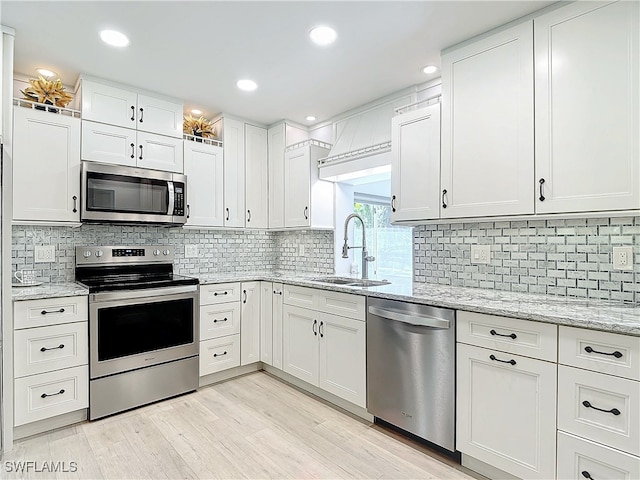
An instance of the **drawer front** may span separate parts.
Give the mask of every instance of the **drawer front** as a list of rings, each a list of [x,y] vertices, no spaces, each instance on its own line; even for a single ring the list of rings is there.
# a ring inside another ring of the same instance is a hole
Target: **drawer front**
[[[200,352],[199,359],[200,371],[199,373],[201,377],[210,374],[225,370],[234,367],[240,366],[240,335],[238,334],[200,342]]]
[[[457,341],[469,344],[553,362],[557,362],[557,326],[544,323],[477,313],[462,311],[457,311]]]
[[[304,308],[315,309],[317,308],[317,303],[316,290],[311,288],[288,285],[284,285],[284,296],[283,303],[288,305],[297,306]]]
[[[640,455],[640,382],[630,380],[560,365],[558,376],[558,429],[575,434],[634,455]]]
[[[224,303],[229,302],[240,301],[240,283],[223,283],[219,284],[200,285],[200,305],[206,305]]]
[[[63,414],[88,407],[88,366],[85,365],[21,378],[14,380],[15,393],[15,412],[14,425],[17,426]]]
[[[640,337],[617,334],[578,328],[561,326],[559,332],[559,363],[640,381]]]
[[[358,295],[337,292],[317,291],[318,302],[317,307],[319,311],[342,316],[358,320],[365,321],[366,311],[365,302],[366,304],[366,297]]]
[[[640,478],[640,457],[632,456],[623,452],[562,432],[558,432],[557,480],[582,480],[589,478],[600,480],[632,480]]]
[[[14,302],[14,328],[19,329],[74,322],[83,321],[88,319],[88,296],[77,296],[75,297],[64,297],[36,300],[20,301]]]
[[[208,305],[200,307],[200,340],[207,340],[240,333],[240,316],[241,306],[239,302],[228,303]]]
[[[88,322],[77,322],[73,323],[19,330],[14,331],[14,374],[16,378],[88,364]]]

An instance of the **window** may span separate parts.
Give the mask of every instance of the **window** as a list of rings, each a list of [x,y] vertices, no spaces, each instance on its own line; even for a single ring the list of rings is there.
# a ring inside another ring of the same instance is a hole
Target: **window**
[[[384,279],[394,282],[412,280],[413,267],[412,250],[413,244],[412,231],[411,227],[391,225],[390,220],[391,211],[389,199],[385,197],[356,193],[354,197],[354,212],[360,215],[365,223],[368,254],[374,256],[376,260],[368,264],[369,278]],[[362,235],[362,228],[360,222],[356,220],[354,224],[354,237],[352,245],[359,246]],[[358,252],[354,256],[355,262],[358,266],[358,272],[362,273],[362,256]]]

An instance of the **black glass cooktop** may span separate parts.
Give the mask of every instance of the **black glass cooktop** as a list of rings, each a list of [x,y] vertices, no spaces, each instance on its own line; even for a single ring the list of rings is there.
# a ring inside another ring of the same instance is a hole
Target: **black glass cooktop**
[[[96,267],[76,268],[76,281],[87,287],[91,293],[110,291],[143,289],[187,285],[196,285],[200,282],[196,278],[173,274],[171,265],[146,265],[140,266]]]

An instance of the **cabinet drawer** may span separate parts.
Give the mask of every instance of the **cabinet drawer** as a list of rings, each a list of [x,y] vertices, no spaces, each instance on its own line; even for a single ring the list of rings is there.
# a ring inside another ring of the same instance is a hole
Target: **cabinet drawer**
[[[204,341],[200,343],[200,350],[199,361],[200,369],[199,376],[203,376],[231,368],[236,367],[240,365],[240,335],[238,334]]]
[[[589,478],[600,480],[632,480],[640,478],[640,458],[563,432],[558,431],[557,480],[582,480]]]
[[[240,333],[240,315],[241,307],[239,302],[232,302],[228,303],[208,305],[200,307],[200,340],[207,340],[224,336]]]
[[[73,323],[19,330],[14,331],[14,373],[16,378],[87,364],[88,360],[88,322],[77,322]]]
[[[559,330],[559,363],[640,381],[640,337],[617,334],[578,328],[561,326]]]
[[[557,361],[557,327],[551,324],[464,311],[457,311],[457,341],[539,359],[553,362]]]
[[[317,291],[317,306],[318,310],[325,313],[329,313],[359,320],[364,321],[366,314],[366,309],[365,305],[366,299],[364,296],[350,294],[337,292],[321,291]]]
[[[88,407],[88,366],[85,365],[21,378],[14,380],[15,394],[15,412],[14,425],[17,426],[70,412]]]
[[[200,305],[206,305],[223,303],[228,302],[240,301],[240,283],[223,283],[219,284],[200,285]]]
[[[83,321],[88,319],[88,296],[77,296],[75,297],[67,297],[22,301],[18,301],[14,303],[14,328],[17,329]]]
[[[558,429],[575,434],[635,455],[640,455],[640,382],[630,380],[560,365],[558,375]]]
[[[289,305],[312,309],[316,308],[315,290],[311,288],[288,285],[284,285],[284,296],[283,303]]]

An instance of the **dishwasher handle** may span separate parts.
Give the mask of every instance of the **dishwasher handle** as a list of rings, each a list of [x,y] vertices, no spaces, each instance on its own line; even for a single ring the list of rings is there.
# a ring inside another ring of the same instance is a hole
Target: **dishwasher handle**
[[[440,329],[450,329],[450,321],[448,320],[434,317],[417,314],[409,314],[396,311],[369,306],[368,311],[371,314],[384,318],[397,321],[415,326]]]

